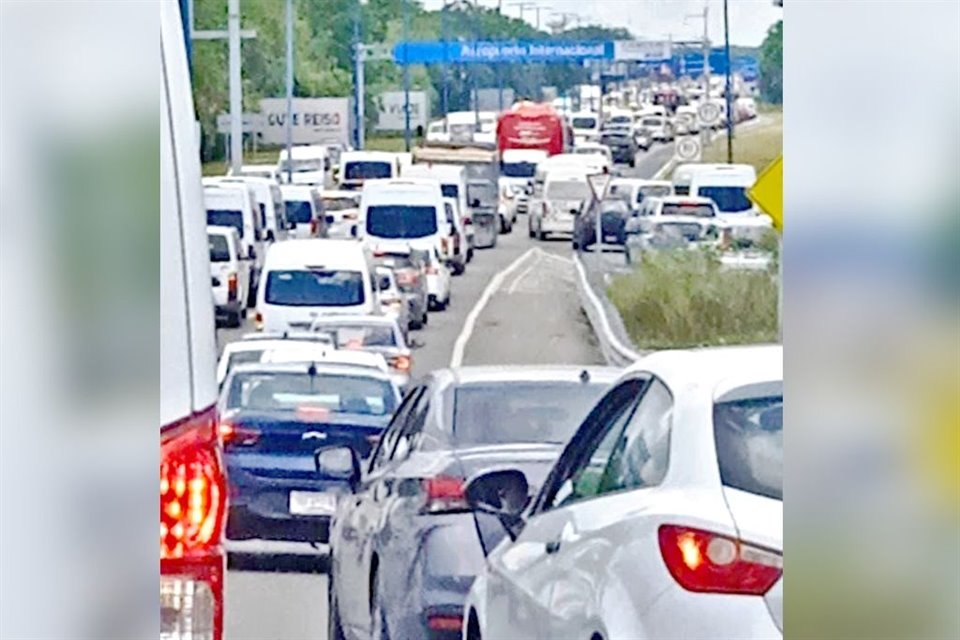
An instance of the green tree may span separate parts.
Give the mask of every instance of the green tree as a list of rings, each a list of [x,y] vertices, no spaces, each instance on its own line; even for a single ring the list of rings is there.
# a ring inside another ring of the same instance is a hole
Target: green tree
[[[783,95],[783,46],[782,42],[783,30],[783,21],[781,20],[771,26],[760,48],[760,87],[761,95],[765,101],[776,104],[782,103]]]

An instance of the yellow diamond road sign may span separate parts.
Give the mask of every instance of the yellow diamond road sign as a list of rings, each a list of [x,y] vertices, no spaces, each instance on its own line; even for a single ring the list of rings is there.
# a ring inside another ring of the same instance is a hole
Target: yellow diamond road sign
[[[748,192],[750,199],[772,218],[774,225],[778,231],[782,232],[783,226],[783,159],[781,155],[762,172],[754,185]]]

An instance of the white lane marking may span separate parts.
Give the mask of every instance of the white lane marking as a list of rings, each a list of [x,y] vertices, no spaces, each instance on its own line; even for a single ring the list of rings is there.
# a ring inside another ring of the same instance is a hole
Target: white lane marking
[[[573,259],[571,258],[544,251],[541,250],[542,254],[548,258],[555,259],[553,260],[558,260],[566,264],[573,264]]]
[[[517,277],[513,281],[507,290],[507,294],[513,294],[521,281],[535,268],[541,263],[544,254],[539,248],[535,248],[537,255],[536,259]]]
[[[492,296],[510,274],[514,271],[529,257],[537,253],[540,249],[533,247],[520,256],[504,269],[494,276],[483,291],[481,296],[468,315],[462,329],[455,342],[450,362],[450,367],[458,367],[462,365],[465,347],[471,336],[477,319]]]

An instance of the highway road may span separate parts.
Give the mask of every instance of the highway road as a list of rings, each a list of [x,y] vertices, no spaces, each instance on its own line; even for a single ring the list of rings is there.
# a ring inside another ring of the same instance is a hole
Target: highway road
[[[428,328],[410,334],[421,345],[414,350],[413,376],[456,364],[601,364],[603,359],[578,301],[569,239],[540,242],[527,237],[527,219],[521,215],[511,234],[499,237],[497,248],[477,252],[464,275],[454,278],[451,306],[444,312],[431,313]],[[327,581],[322,572],[309,573],[257,571],[248,568],[228,570],[225,595],[225,639],[230,640],[297,640],[326,638]],[[673,145],[659,145],[644,155],[635,168],[618,167],[623,176],[650,177],[671,157]],[[217,331],[220,345],[251,329],[248,324],[241,329]]]

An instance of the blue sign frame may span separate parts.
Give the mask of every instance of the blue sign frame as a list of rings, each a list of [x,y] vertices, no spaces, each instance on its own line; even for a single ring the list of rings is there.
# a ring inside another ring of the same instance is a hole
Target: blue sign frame
[[[614,41],[572,41],[562,42],[539,40],[535,41],[456,41],[400,42],[393,47],[394,60],[398,65],[442,63],[552,63],[579,62],[590,59],[612,60],[614,56]]]

